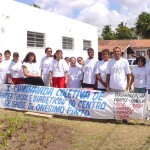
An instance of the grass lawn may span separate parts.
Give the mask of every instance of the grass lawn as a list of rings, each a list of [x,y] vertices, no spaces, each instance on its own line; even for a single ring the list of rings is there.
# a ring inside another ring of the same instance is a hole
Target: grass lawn
[[[0,149],[17,150],[17,149],[24,150],[24,149],[29,150],[41,150],[45,149],[52,150],[108,150],[150,150],[150,119],[148,122],[149,125],[144,125],[143,120],[130,120],[128,124],[124,124],[120,121],[112,120],[101,120],[71,117],[55,116],[49,119],[44,119],[40,117],[33,117],[25,115],[23,112],[18,112],[4,109],[0,109],[0,142],[1,146]],[[11,136],[9,133],[11,128],[12,131]],[[16,121],[19,124],[16,126]],[[12,129],[11,126],[16,127]],[[3,136],[7,134],[7,137]],[[17,143],[19,140],[19,144]]]

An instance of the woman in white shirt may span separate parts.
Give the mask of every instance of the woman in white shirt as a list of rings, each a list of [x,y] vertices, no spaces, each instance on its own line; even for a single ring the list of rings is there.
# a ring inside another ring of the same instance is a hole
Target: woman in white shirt
[[[106,91],[106,71],[108,63],[110,59],[109,58],[110,53],[108,49],[104,49],[103,51],[102,49],[102,56],[103,60],[99,61],[97,64],[95,73],[97,81],[98,81],[97,88],[97,90],[104,91]]]
[[[130,84],[129,89],[131,90],[132,83],[134,82],[134,92],[137,93],[146,93],[146,72],[145,65],[146,61],[145,57],[141,56],[139,56],[138,58],[137,56],[136,62],[138,66],[135,66],[132,71],[131,81]]]
[[[63,56],[62,50],[57,50],[54,55],[54,59],[53,59],[51,64],[50,65],[50,83],[51,83],[53,87],[58,88],[65,88],[66,84],[67,86],[68,80],[68,75],[69,67],[65,60],[63,59],[62,54]]]
[[[0,84],[5,84],[6,80],[7,69],[6,65],[3,60],[3,56],[1,52],[0,55]]]
[[[70,88],[81,88],[81,79],[82,81],[81,69],[77,66],[76,65],[76,58],[75,57],[71,57],[70,60],[70,65],[68,75],[68,83],[67,87]]]
[[[25,57],[23,61],[23,65],[22,65],[24,76],[24,80],[25,84],[29,84],[34,85],[44,86],[44,83],[41,76],[40,76],[38,72],[39,72],[39,68],[36,63],[36,57],[34,53],[33,52],[29,52]]]
[[[7,73],[7,74],[10,79],[11,84],[24,84],[23,73],[22,67],[22,63],[19,59],[19,53],[18,52],[14,52],[13,55],[13,62],[12,60],[8,68]]]
[[[49,80],[50,75],[49,71],[50,63],[52,62],[53,58],[52,53],[52,49],[49,47],[48,46],[45,50],[46,57],[45,55],[41,60],[40,66],[42,78],[43,78],[44,84],[46,86],[50,86],[50,81],[49,83],[50,79]]]

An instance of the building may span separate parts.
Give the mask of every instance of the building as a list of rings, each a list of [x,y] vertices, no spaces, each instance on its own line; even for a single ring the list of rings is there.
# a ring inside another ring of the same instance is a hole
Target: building
[[[46,47],[51,47],[53,50],[53,54],[58,48],[63,50],[64,57],[69,56],[69,57],[73,56],[77,57],[81,55],[84,59],[87,58],[87,53],[86,51],[88,47],[92,47],[95,51],[95,57],[98,58],[98,38],[97,40],[98,34],[98,28],[94,26],[72,19],[43,10],[14,1],[10,0],[1,0],[0,3],[0,50],[2,53],[7,49],[11,50],[11,52],[18,51],[22,60],[26,54],[31,51],[35,52],[38,60],[45,55],[44,51]]]
[[[150,39],[142,39],[140,40],[99,40],[98,47],[99,59],[101,59],[101,51],[106,48],[110,50],[111,54],[113,52],[113,48],[116,47],[120,47],[120,48],[122,52],[122,56],[127,59],[139,56],[141,55],[147,57],[146,52],[147,54],[147,51],[150,47]]]

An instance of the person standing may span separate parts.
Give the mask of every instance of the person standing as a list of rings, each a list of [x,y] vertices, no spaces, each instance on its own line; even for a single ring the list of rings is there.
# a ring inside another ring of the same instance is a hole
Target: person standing
[[[121,57],[121,49],[119,47],[115,47],[113,50],[113,54],[114,58],[109,61],[106,71],[106,91],[109,92],[125,92],[129,90],[130,78],[130,71],[129,64],[127,60]]]
[[[13,55],[13,59],[10,64],[7,71],[7,74],[11,81],[11,84],[24,84],[23,76],[22,63],[19,59],[19,53],[18,52],[14,52]]]
[[[9,66],[11,62],[10,56],[11,58],[11,54],[10,50],[5,50],[4,55],[4,61],[2,61],[6,64],[5,65],[7,71]],[[6,79],[5,83],[8,84],[12,83],[11,82],[11,79],[9,78],[7,74],[6,75]]]
[[[97,90],[104,91],[106,91],[106,71],[108,63],[110,59],[109,60],[110,53],[108,49],[104,49],[103,51],[102,49],[102,59],[104,60],[99,61],[97,64],[95,73],[97,81],[98,81],[97,88]]]
[[[1,52],[0,54],[0,84],[5,84],[6,82],[6,76],[7,70],[6,63],[4,63],[3,56]]]
[[[51,64],[50,65],[49,72],[50,70],[50,82],[53,87],[58,88],[65,88],[68,83],[68,75],[69,67],[67,63],[63,58],[63,54],[62,50],[56,50],[55,54],[54,55],[54,59],[53,59]]]
[[[95,77],[96,65],[98,61],[99,60],[94,59],[94,50],[91,48],[90,48],[87,50],[89,58],[85,61],[83,69],[83,82],[82,87],[84,88],[95,89],[96,87],[96,79]]]
[[[146,84],[146,88],[147,90],[150,89],[150,49],[148,49],[147,52],[148,60],[146,62],[146,66],[145,64],[146,68],[146,80],[147,78]]]
[[[53,58],[52,53],[52,49],[49,47],[48,46],[45,50],[46,57],[45,55],[41,60],[40,66],[42,78],[43,78],[44,84],[46,86],[51,86],[49,81],[50,81],[49,77],[50,77],[49,69],[51,61],[52,63]]]
[[[39,67],[37,65],[36,61],[36,57],[34,53],[33,52],[29,52],[25,57],[23,61],[23,65],[22,65],[24,76],[24,80],[25,84],[29,84],[34,85],[44,86],[44,83],[41,76],[39,74]]]
[[[67,87],[70,88],[81,88],[81,82],[82,78],[81,73],[81,69],[77,66],[76,65],[76,58],[75,57],[71,57],[70,60],[70,65],[68,73],[68,82]]]
[[[145,65],[146,61],[145,57],[141,56],[140,56],[136,58],[136,63],[138,65],[134,67],[132,71],[132,73],[131,80],[129,90],[131,90],[131,87],[134,81],[134,92],[137,93],[146,93],[146,72]]]

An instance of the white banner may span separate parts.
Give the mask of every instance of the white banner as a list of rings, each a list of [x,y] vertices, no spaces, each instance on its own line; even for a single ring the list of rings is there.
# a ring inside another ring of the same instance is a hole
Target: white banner
[[[147,109],[145,94],[135,93],[108,93],[100,91],[96,91],[80,89],[67,89],[69,88],[62,89],[49,87],[45,87],[29,85],[6,85],[0,85],[0,107],[3,108],[30,111],[42,113],[61,115],[81,117],[95,118],[100,119],[120,119],[127,118],[125,119],[136,118],[144,118],[147,113],[146,107]]]

